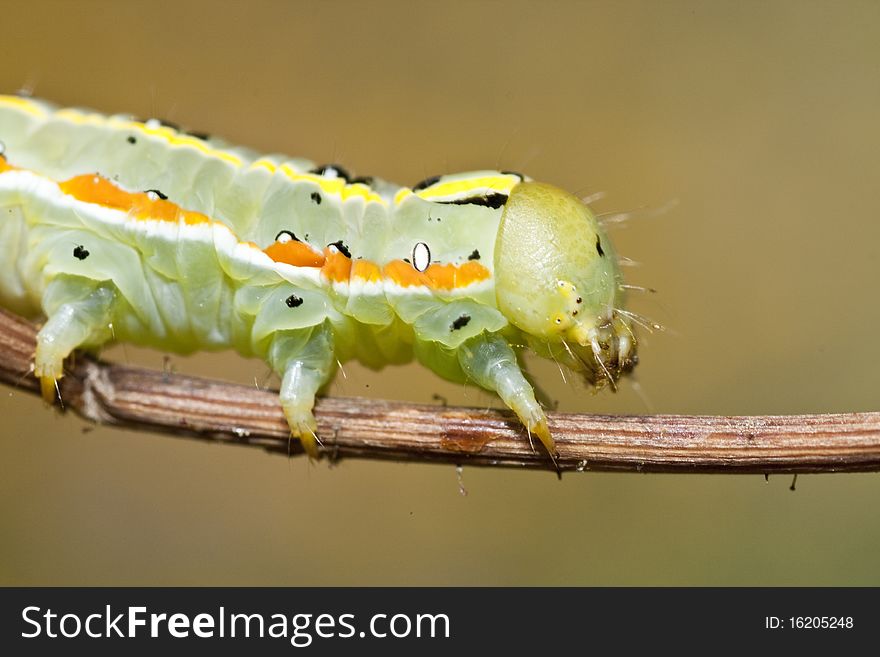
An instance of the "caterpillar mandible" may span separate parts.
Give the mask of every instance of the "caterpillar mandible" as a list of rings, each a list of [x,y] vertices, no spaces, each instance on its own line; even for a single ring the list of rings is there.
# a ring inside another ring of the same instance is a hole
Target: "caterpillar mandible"
[[[184,353],[202,349],[230,349],[264,359],[281,378],[280,400],[292,433],[312,457],[318,454],[317,426],[312,411],[317,391],[330,380],[338,363],[355,358],[373,367],[414,358],[441,376],[493,390],[554,456],[555,447],[544,412],[520,367],[517,355],[524,346],[581,374],[590,385],[613,384],[636,363],[636,337],[623,305],[624,286],[614,249],[601,225],[583,202],[563,190],[510,171],[480,171],[433,177],[407,188],[375,178],[352,178],[343,168],[275,155],[263,156],[163,122],[56,107],[30,98],[0,95],[0,304],[20,314],[47,318],[39,333],[33,368],[46,399],[53,402],[65,358],[77,347],[98,347],[114,339]]]

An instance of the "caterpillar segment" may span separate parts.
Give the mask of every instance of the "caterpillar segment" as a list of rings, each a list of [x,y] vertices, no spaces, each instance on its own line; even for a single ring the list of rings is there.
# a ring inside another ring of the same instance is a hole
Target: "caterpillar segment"
[[[372,178],[354,178],[338,165],[317,166],[307,160],[265,156],[159,122],[60,108],[32,99],[0,96],[0,304],[22,314],[46,318],[38,337],[34,368],[46,400],[54,400],[66,357],[76,348],[97,348],[114,339],[177,352],[229,349],[264,359],[281,378],[280,401],[292,433],[312,457],[319,454],[319,438],[312,410],[319,390],[332,379],[338,363],[357,358],[373,368],[414,358],[444,378],[472,383],[496,393],[552,456],[556,451],[548,422],[519,363],[521,344],[580,373],[588,384],[612,386],[635,365],[637,341],[624,305],[622,279],[612,244],[587,206],[567,192],[512,172],[481,171],[433,177],[409,188]]]

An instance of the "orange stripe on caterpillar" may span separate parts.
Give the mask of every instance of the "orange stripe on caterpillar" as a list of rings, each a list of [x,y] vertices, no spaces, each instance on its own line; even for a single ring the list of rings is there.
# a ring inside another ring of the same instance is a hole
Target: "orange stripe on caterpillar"
[[[128,212],[135,218],[174,222],[181,222],[192,225],[211,222],[210,218],[203,214],[183,209],[179,206],[163,198],[155,192],[128,192],[102,176],[94,174],[76,176],[59,184],[61,191],[81,201]]]
[[[444,290],[466,287],[472,284],[491,278],[491,272],[485,267],[476,261],[470,261],[458,266],[450,263],[444,264],[432,263],[424,273],[431,279],[434,288]]]
[[[378,265],[370,261],[360,259],[353,262],[352,267],[351,278],[361,280],[365,282],[380,282],[382,279],[382,271]]]
[[[476,262],[470,261],[460,266],[449,263],[443,264],[433,263],[423,272],[419,272],[410,264],[402,260],[393,260],[385,265],[383,272],[384,276],[402,287],[424,286],[433,289],[449,291],[453,289],[466,287],[470,285],[490,278],[491,274],[487,268]]]
[[[339,251],[328,248],[324,248],[324,263],[321,270],[322,274],[328,279],[333,282],[348,282],[351,276],[352,270],[352,260]]]
[[[325,260],[325,256],[321,253],[316,251],[307,244],[296,240],[292,240],[285,242],[276,242],[267,247],[264,251],[273,261],[287,264],[299,267],[323,267]]]
[[[411,264],[401,260],[394,260],[381,267],[364,259],[353,262],[341,252],[327,248],[322,254],[306,243],[296,240],[274,242],[262,251],[274,261],[299,267],[319,267],[327,279],[334,282],[344,282],[354,277],[367,281],[379,281],[386,278],[403,287],[423,286],[435,290],[449,291],[491,278],[491,272],[478,262],[470,261],[461,265],[433,263],[423,272],[417,271]],[[127,212],[136,219],[148,219],[193,225],[213,222],[210,218],[202,213],[186,210],[155,192],[129,192],[99,174],[84,174],[58,184],[61,191],[81,201]],[[0,156],[0,172],[16,169]]]

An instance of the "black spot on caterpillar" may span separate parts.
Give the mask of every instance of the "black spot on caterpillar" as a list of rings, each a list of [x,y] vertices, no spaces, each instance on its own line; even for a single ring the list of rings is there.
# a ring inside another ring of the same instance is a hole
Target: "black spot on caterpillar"
[[[89,257],[90,253],[83,245],[79,245],[74,248],[73,252],[73,256],[79,260],[84,260]]]
[[[208,133],[197,131],[186,131],[185,134],[187,135],[203,141],[206,141],[210,139],[210,135]]]
[[[181,134],[205,141],[210,138],[210,134],[200,131],[184,129],[178,124],[166,119],[158,118],[142,119],[138,117],[133,120],[146,125],[156,125],[171,129]],[[134,138],[129,138],[129,143],[136,143],[136,140],[131,140]]]
[[[468,256],[468,260],[479,260],[481,257],[479,251],[480,250],[474,249],[474,251]]]
[[[295,308],[301,306],[303,303],[303,299],[299,297],[294,294],[292,294],[284,300],[286,304],[289,308]]]
[[[297,241],[297,242],[301,241],[294,233],[288,230],[281,230],[275,237],[275,242]],[[287,239],[281,239],[286,238]]]
[[[505,194],[497,193],[493,193],[483,196],[477,196],[447,201],[437,201],[438,203],[460,205],[474,205],[483,206],[495,209],[503,207],[509,197]]]
[[[604,257],[605,254],[603,248],[602,250],[601,242],[599,236],[597,236],[596,239],[596,250],[600,257]]]
[[[350,179],[350,175],[345,168],[337,164],[325,164],[310,170],[310,173],[318,175],[323,177],[332,179],[337,178],[342,178],[348,183]]]
[[[519,180],[523,180],[526,178],[521,173],[514,171],[506,170],[504,170],[499,172],[505,175],[512,175],[517,177],[521,179]]]
[[[135,136],[129,135],[127,138],[127,142],[130,144],[136,144],[137,142],[137,140]]]
[[[328,246],[334,246],[341,254],[350,259],[351,259],[351,252],[347,247],[342,240],[341,240],[328,244]]]
[[[319,192],[312,192],[310,196],[311,200],[316,204],[320,205],[322,201],[322,198]]]
[[[169,128],[178,132],[181,132],[181,129],[179,125],[173,122],[169,121],[165,119],[157,118],[151,119],[157,122],[163,127]]]
[[[157,196],[160,200],[167,200],[168,196],[157,189],[150,189],[145,191],[146,194],[153,194]]]
[[[414,191],[418,191],[426,188],[431,186],[435,184],[440,180],[441,176],[436,175],[427,178],[421,181],[415,185],[412,189]]]
[[[349,182],[352,184],[363,184],[367,186],[372,186],[374,180],[374,176],[362,176],[354,178]]]
[[[464,327],[469,323],[471,319],[470,315],[463,314],[456,318],[453,322],[450,327],[450,331],[458,330]]]

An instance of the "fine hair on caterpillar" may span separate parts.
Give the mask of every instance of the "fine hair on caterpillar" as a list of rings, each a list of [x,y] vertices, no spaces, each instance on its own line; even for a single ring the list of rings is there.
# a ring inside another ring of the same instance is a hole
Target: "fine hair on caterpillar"
[[[372,177],[353,177],[343,166],[257,153],[165,122],[56,107],[35,99],[0,95],[0,250],[0,304],[24,315],[46,318],[38,337],[34,368],[47,401],[56,398],[65,358],[78,348],[96,348],[115,340],[179,353],[226,348],[263,359],[281,379],[279,398],[292,433],[311,456],[318,456],[320,443],[313,411],[316,394],[349,359],[376,368],[414,358],[443,378],[477,385],[498,395],[553,458],[557,450],[545,415],[519,363],[523,348],[556,362],[561,371],[577,372],[590,386],[613,388],[637,363],[635,324],[652,331],[659,326],[624,308],[626,291],[638,288],[624,284],[616,251],[601,223],[582,200],[556,187],[512,171],[486,170],[431,176],[409,188]]]

